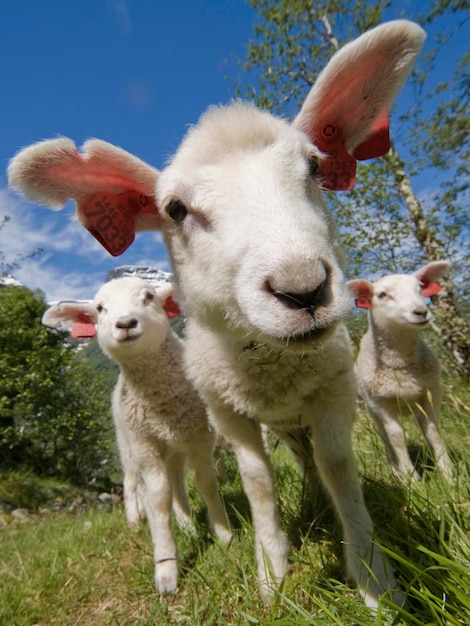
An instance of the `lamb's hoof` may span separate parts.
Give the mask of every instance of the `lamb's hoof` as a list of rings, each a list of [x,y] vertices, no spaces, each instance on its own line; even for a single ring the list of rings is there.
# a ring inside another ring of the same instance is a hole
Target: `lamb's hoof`
[[[175,594],[177,589],[178,571],[177,563],[176,559],[170,559],[156,564],[155,578],[156,588],[159,593],[164,594]]]
[[[214,532],[216,536],[222,543],[226,545],[230,545],[237,542],[237,537],[230,528],[224,527],[218,527],[214,528]]]

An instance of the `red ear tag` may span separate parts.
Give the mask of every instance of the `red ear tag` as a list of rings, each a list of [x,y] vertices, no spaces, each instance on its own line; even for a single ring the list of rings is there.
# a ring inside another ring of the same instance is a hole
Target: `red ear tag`
[[[163,307],[167,315],[170,319],[177,316],[181,314],[181,311],[178,304],[173,300],[172,296],[169,296],[165,302]]]
[[[391,147],[389,125],[388,114],[385,109],[378,119],[369,137],[353,151],[353,156],[358,160],[365,160],[379,157],[387,154]]]
[[[86,314],[81,314],[78,321],[74,323],[71,330],[71,334],[72,338],[90,338],[95,336],[96,331],[95,325]]]
[[[422,295],[425,297],[429,297],[435,295],[441,291],[442,290],[441,286],[437,283],[433,282],[431,282],[424,285],[422,287]]]
[[[112,256],[119,256],[131,245],[135,237],[135,226],[134,219],[136,214],[142,211],[149,212],[159,212],[149,197],[134,190],[130,190],[120,194],[113,194],[106,192],[99,193],[93,197],[84,205],[83,212],[87,220],[86,228]]]
[[[355,299],[355,306],[358,308],[366,309],[370,309],[371,308],[371,304],[368,298],[361,296],[360,296]]]
[[[355,182],[356,168],[356,159],[346,151],[342,139],[341,131],[335,124],[327,124],[323,128],[315,143],[320,150],[329,156],[320,163],[320,176],[323,180],[322,187],[329,190],[349,190],[353,188]]]

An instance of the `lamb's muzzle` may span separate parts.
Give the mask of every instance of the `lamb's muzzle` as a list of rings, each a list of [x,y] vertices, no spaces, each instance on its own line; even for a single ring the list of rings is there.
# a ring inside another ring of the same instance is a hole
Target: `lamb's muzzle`
[[[120,329],[124,329],[127,330],[136,328],[138,325],[138,320],[134,318],[126,318],[122,319],[122,318],[118,320],[117,320],[115,324],[116,328]]]
[[[316,277],[316,283],[311,289],[303,291],[291,291],[277,287],[275,280],[267,280],[266,287],[269,292],[288,308],[293,309],[300,309],[306,311],[314,318],[318,307],[327,307],[331,302],[331,293],[329,289],[329,279],[327,267],[325,265],[324,276]]]

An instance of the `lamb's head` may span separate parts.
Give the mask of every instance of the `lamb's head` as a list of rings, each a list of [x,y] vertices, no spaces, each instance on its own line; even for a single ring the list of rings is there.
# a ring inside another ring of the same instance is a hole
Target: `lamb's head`
[[[101,348],[115,360],[119,362],[146,351],[158,349],[168,335],[169,327],[169,320],[163,308],[164,301],[171,295],[171,286],[165,287],[158,290],[142,279],[135,277],[126,277],[110,281],[102,286],[95,296],[93,303],[97,312],[98,340]]]
[[[395,96],[408,76],[425,39],[421,28],[405,20],[378,26],[339,50],[318,78],[292,125],[247,105],[237,104],[209,111],[189,133],[166,170],[161,174],[135,157],[98,140],[88,141],[81,155],[68,140],[61,139],[25,149],[9,165],[10,184],[33,199],[55,206],[70,196],[76,198],[78,218],[111,253],[120,254],[133,240],[133,231],[160,227],[169,250],[180,298],[187,313],[217,331],[277,345],[315,346],[345,314],[348,304],[336,234],[321,196],[321,189],[350,189],[354,182],[356,160],[385,154],[389,148],[387,112]]]
[[[307,345],[327,332],[347,311],[349,304],[340,266],[337,238],[322,199],[318,177],[320,154],[305,134],[246,103],[227,107],[211,109],[190,132],[169,166],[162,173],[157,184],[157,201],[166,224],[164,232],[185,311],[212,329],[225,329],[249,340]]]
[[[137,277],[123,277],[106,282],[96,294],[92,302],[64,302],[51,306],[45,313],[42,320],[45,325],[56,327],[63,326],[71,329],[74,324],[82,322],[96,324],[99,344],[103,351],[120,364],[149,351],[156,351],[166,338],[169,330],[169,322],[165,307],[172,305],[172,285],[167,285],[157,288]]]
[[[353,280],[348,282],[348,287],[351,293],[355,298],[356,307],[369,309],[371,318],[376,326],[383,328],[413,327],[417,330],[428,323],[431,319],[431,315],[424,298],[437,294],[442,289],[437,281],[448,272],[450,265],[447,261],[435,261],[425,265],[412,274],[394,274],[385,276],[374,282],[362,279]]]

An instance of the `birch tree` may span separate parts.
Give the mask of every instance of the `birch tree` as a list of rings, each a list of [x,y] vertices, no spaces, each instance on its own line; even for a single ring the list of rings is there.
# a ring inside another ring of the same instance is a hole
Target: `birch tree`
[[[355,188],[350,192],[328,192],[327,200],[337,220],[350,257],[349,276],[375,276],[390,272],[408,272],[429,261],[447,258],[453,265],[452,277],[443,282],[443,291],[435,299],[436,326],[458,373],[468,377],[470,370],[470,324],[465,315],[469,301],[469,232],[468,219],[470,110],[469,95],[470,79],[469,66],[470,54],[461,53],[449,58],[447,52],[455,37],[468,23],[469,0],[444,0],[406,5],[406,15],[400,15],[403,4],[389,0],[370,2],[363,0],[250,0],[259,17],[243,65],[243,76],[250,76],[242,92],[258,104],[280,114],[293,116],[320,72],[337,49],[366,30],[390,19],[405,17],[421,23],[428,33],[427,46],[392,114],[391,128],[392,148],[383,158],[359,164]],[[446,80],[439,79],[439,62],[446,60]]]

